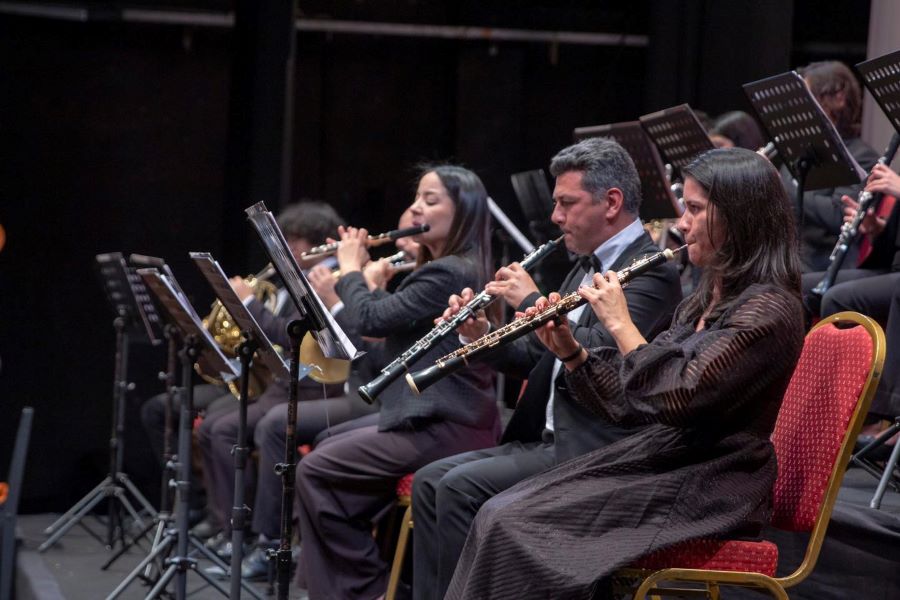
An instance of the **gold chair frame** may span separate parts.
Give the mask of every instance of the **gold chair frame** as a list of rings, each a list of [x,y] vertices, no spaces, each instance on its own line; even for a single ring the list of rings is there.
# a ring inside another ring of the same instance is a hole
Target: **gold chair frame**
[[[807,337],[820,328],[833,324],[861,326],[868,332],[873,344],[872,359],[868,376],[849,422],[814,526],[812,530],[803,560],[793,573],[783,577],[771,577],[760,573],[731,571],[673,568],[662,569],[649,574],[638,587],[634,595],[635,600],[665,596],[701,596],[718,600],[720,584],[750,587],[768,591],[773,597],[788,600],[787,589],[797,585],[810,575],[818,559],[843,476],[853,451],[855,442],[880,380],[885,356],[885,335],[879,324],[870,318],[859,313],[847,311],[824,318],[811,329]],[[623,569],[615,577],[626,579],[639,579],[649,572],[636,569]],[[681,582],[703,585],[695,588],[663,587],[662,582]]]
[[[397,542],[393,561],[387,589],[385,596],[385,600],[395,600],[405,556],[410,533],[413,527],[413,523],[411,501],[411,496],[402,495],[398,497],[396,505],[399,508],[405,508],[402,522]]]

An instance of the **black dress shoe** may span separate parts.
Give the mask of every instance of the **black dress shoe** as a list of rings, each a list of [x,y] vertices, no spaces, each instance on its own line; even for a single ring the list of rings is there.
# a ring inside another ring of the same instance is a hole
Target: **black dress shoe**
[[[212,537],[222,529],[214,523],[209,518],[205,518],[192,527],[190,531],[192,535],[204,540]]]
[[[259,544],[242,560],[241,567],[241,577],[248,580],[264,579],[268,576],[270,565],[274,569],[274,563],[268,559],[268,551],[275,547],[268,542],[263,544]]]

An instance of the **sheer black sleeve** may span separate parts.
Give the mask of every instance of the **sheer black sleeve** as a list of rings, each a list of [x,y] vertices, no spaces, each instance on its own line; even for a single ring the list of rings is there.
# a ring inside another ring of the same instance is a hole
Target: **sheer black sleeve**
[[[796,363],[803,343],[802,318],[798,301],[784,292],[771,287],[754,286],[745,293],[746,299],[720,318],[722,322],[718,326],[680,337],[672,328],[649,344],[642,346],[622,358],[614,348],[593,349],[587,361],[566,376],[571,394],[580,404],[609,421],[628,426],[655,422],[684,428],[727,419],[769,386],[782,379],[786,382]]]

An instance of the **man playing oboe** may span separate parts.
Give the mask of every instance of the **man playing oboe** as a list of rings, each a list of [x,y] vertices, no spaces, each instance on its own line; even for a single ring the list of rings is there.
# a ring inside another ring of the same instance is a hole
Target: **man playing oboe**
[[[491,497],[530,476],[629,435],[633,431],[608,424],[572,402],[559,376],[563,362],[547,351],[532,333],[500,348],[489,360],[498,370],[529,381],[499,447],[464,453],[434,462],[416,472],[413,491],[414,535],[414,598],[421,599],[444,597],[471,523],[479,507]],[[630,156],[617,142],[604,138],[592,138],[561,150],[551,161],[550,171],[556,178],[552,219],[562,229],[567,250],[581,257],[563,283],[560,293],[569,293],[588,283],[593,273],[621,269],[636,259],[658,251],[638,218],[641,197],[639,177]],[[676,267],[667,263],[635,279],[625,290],[631,317],[647,340],[666,327],[682,293]],[[485,290],[500,297],[521,313],[541,296],[533,279],[516,263],[500,269]],[[582,307],[567,314],[569,325],[580,344],[591,347],[615,345],[612,335],[601,326],[592,311]],[[462,341],[475,340],[490,329],[483,315],[459,327]],[[475,295],[469,288],[451,297],[444,318],[452,316]]]

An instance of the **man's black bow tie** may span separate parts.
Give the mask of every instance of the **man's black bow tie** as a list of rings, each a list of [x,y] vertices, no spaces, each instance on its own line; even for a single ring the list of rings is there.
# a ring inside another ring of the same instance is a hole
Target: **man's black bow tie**
[[[587,274],[592,268],[594,273],[602,273],[602,264],[599,258],[594,254],[579,256],[578,262],[583,271]]]

